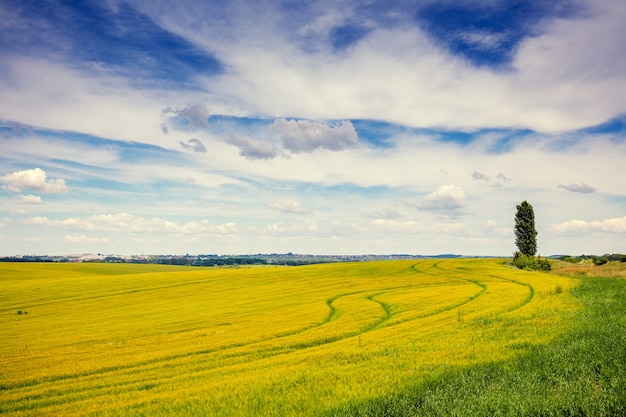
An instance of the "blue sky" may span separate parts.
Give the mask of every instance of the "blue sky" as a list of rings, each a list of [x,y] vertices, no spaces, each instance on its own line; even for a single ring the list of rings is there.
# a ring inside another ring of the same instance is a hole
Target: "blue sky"
[[[235,254],[285,252],[327,254],[421,254],[510,255],[514,250],[513,221],[516,205],[527,199],[535,208],[540,254],[626,253],[626,65],[626,7],[621,0],[539,1],[468,0],[280,1],[0,1],[0,255],[95,253],[120,254]]]

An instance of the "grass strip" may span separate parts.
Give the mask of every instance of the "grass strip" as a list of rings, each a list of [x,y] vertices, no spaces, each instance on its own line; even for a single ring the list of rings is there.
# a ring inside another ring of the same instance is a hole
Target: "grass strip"
[[[520,416],[626,416],[626,280],[614,278],[583,278],[580,286],[572,291],[584,306],[577,314],[570,330],[562,337],[546,345],[532,346],[526,354],[512,361],[482,364],[452,371],[404,392],[328,410],[323,414],[329,416]]]

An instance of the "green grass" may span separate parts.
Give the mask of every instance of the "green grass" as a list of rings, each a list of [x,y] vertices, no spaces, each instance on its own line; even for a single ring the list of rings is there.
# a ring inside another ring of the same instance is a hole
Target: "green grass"
[[[556,340],[545,345],[531,346],[526,354],[513,360],[474,365],[451,371],[402,392],[336,408],[324,414],[330,416],[569,416],[626,416],[626,280],[618,278],[585,278],[579,287],[571,291],[584,307],[573,316],[573,325],[567,332]]]

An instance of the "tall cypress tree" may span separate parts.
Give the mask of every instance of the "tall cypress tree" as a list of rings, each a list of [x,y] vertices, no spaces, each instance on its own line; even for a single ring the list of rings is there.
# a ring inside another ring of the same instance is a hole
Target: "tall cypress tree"
[[[515,234],[516,238],[515,243],[520,252],[525,255],[534,256],[537,251],[537,239],[536,241],[537,232],[535,228],[535,222],[533,206],[526,201],[524,201],[519,205],[517,205],[517,211],[515,217]]]

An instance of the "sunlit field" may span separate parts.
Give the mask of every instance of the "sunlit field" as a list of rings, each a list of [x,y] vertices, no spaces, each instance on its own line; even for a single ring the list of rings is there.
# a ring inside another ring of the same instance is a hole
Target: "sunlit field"
[[[363,404],[407,392],[462,370],[489,364],[506,364],[566,335],[583,306],[573,294],[580,283],[580,278],[517,270],[504,265],[502,260],[439,260],[342,263],[294,267],[209,268],[114,264],[0,264],[0,415],[145,415],[282,416],[364,414]]]

